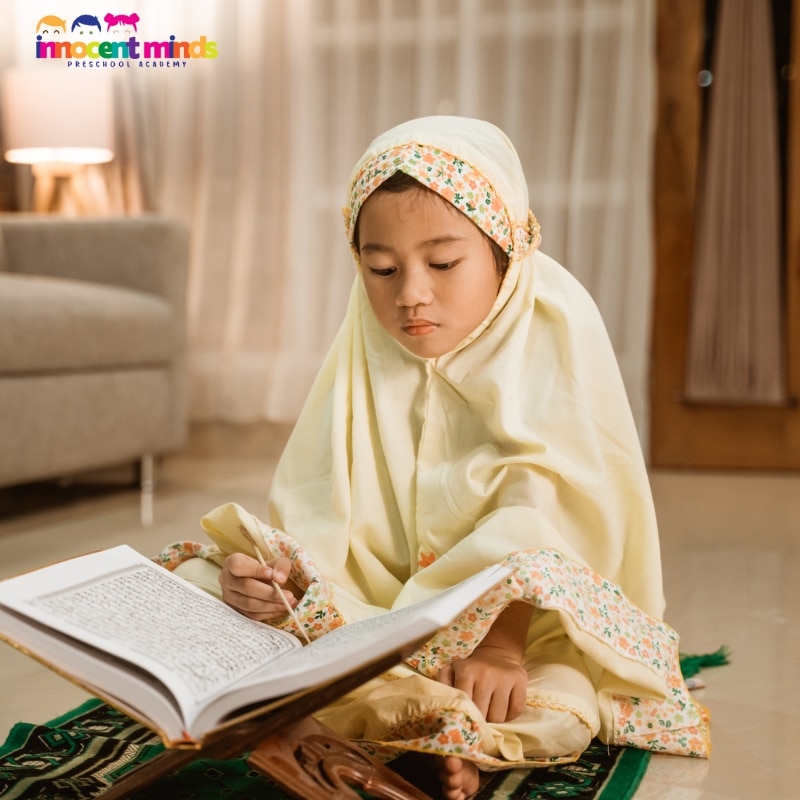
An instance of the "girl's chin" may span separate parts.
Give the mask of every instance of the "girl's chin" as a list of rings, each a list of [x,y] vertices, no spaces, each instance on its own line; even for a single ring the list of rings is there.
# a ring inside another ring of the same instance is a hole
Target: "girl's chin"
[[[405,334],[399,337],[395,337],[399,343],[403,345],[408,351],[417,356],[423,358],[436,358],[444,355],[452,350],[455,345],[443,340],[441,336],[437,336],[435,332],[427,335],[410,336]]]

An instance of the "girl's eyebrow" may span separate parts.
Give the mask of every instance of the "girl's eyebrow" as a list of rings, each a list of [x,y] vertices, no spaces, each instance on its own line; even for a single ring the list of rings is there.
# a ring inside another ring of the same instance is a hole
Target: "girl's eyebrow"
[[[391,251],[391,247],[377,243],[366,242],[366,243],[361,244],[359,249],[362,253],[367,251],[372,252],[387,252]]]
[[[417,247],[428,247],[432,246],[445,245],[462,241],[466,237],[451,235],[444,235],[417,243]],[[360,252],[391,252],[392,248],[387,245],[376,242],[366,242],[360,246]]]

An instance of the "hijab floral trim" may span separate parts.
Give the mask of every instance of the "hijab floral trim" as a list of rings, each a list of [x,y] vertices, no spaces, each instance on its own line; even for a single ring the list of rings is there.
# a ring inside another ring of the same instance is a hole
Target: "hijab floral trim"
[[[359,212],[369,195],[396,172],[402,171],[441,196],[469,218],[488,236],[497,243],[511,259],[521,259],[539,247],[541,241],[540,226],[532,212],[528,211],[528,219],[523,222],[512,222],[511,217],[499,194],[479,170],[464,160],[433,146],[414,143],[407,143],[390,149],[378,155],[363,165],[351,184],[348,206],[343,209],[348,240],[354,246],[354,231]]]

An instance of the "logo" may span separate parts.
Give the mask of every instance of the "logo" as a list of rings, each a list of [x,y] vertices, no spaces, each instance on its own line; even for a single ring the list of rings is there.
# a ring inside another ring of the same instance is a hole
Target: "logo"
[[[139,38],[140,17],[137,13],[117,14],[109,12],[104,15],[102,22],[97,16],[83,14],[70,21],[55,15],[45,15],[36,25],[36,59],[60,61],[70,68],[185,68],[195,59],[213,59],[218,57],[218,44],[204,36],[189,40],[184,40],[173,34],[163,39]]]

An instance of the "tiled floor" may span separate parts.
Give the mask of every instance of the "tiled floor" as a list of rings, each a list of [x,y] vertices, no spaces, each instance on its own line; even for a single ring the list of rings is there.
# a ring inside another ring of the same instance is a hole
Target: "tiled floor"
[[[726,643],[732,650],[733,664],[703,673],[707,687],[696,694],[712,713],[714,752],[710,761],[654,756],[636,800],[789,800],[800,795],[800,476],[724,475],[655,472],[652,481],[660,521],[669,622],[680,631],[683,652],[706,652]],[[68,504],[53,502],[0,517],[0,578],[81,552],[126,542],[149,556],[176,538],[203,538],[197,520],[217,504],[233,500],[263,516],[272,466],[270,460],[201,455],[196,453],[170,459],[162,465],[155,524],[146,530],[139,526],[137,493],[133,490],[104,493]],[[9,647],[0,646],[0,740],[15,721],[44,722],[82,701],[85,693]]]

